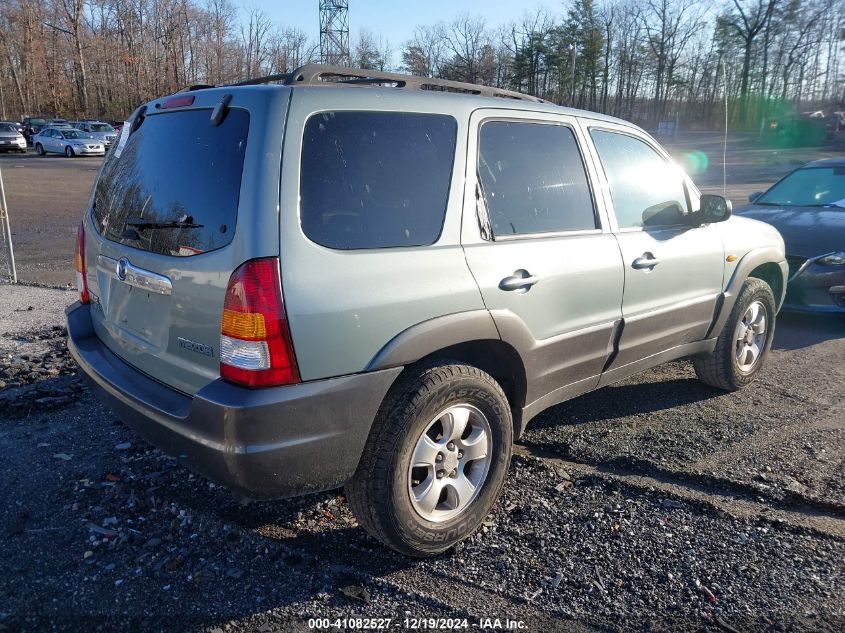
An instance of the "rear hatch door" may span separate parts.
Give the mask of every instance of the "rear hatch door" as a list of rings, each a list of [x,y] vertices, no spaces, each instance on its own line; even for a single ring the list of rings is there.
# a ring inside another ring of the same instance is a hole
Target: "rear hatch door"
[[[222,308],[229,276],[244,260],[279,255],[279,241],[277,209],[281,139],[290,90],[278,87],[254,87],[231,90],[203,90],[175,102],[183,106],[170,109],[167,98],[149,104],[136,122],[131,122],[109,153],[97,181],[86,221],[87,280],[92,298],[92,318],[97,336],[118,356],[147,375],[190,395],[219,376],[219,349]],[[221,124],[212,124],[212,111],[228,93],[232,96]]]

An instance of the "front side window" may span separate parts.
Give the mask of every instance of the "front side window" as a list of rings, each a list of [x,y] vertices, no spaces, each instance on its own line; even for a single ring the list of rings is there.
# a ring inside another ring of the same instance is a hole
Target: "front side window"
[[[315,114],[306,121],[302,145],[300,191],[300,222],[305,235],[315,243],[335,249],[360,249],[419,246],[433,244],[439,237],[445,216],[455,154],[457,123],[453,117],[445,115],[396,112],[352,112],[340,111]]]
[[[498,236],[597,229],[597,224],[591,191],[579,148],[572,130],[566,126],[547,124],[505,121],[490,121],[483,124],[480,131],[478,173],[483,189],[493,235]]]
[[[592,130],[591,135],[609,184],[614,209],[619,228],[671,226],[683,224],[687,208],[686,195],[681,174],[677,168],[667,161],[646,143],[630,135],[602,130]]]

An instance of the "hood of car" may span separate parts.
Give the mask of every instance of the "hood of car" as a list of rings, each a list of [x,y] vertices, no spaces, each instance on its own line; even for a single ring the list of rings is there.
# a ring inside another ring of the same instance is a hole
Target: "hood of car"
[[[13,139],[17,138],[21,136],[20,134],[16,132],[12,132],[0,131],[0,138],[7,139]]]
[[[765,222],[775,227],[781,234],[784,240],[787,254],[802,256],[807,258],[835,251],[845,251],[845,208],[772,206],[748,204],[734,210],[735,214]]]

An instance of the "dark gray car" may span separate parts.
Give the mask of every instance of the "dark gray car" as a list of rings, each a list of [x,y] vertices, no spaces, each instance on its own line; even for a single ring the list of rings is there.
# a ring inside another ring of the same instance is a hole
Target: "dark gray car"
[[[607,116],[555,106],[535,98],[487,87],[363,70],[306,66],[288,75],[229,86],[195,89],[152,101],[136,110],[103,163],[80,230],[77,266],[80,301],[68,309],[69,348],[97,391],[125,422],[200,472],[248,497],[274,498],[343,486],[360,525],[390,547],[414,556],[434,555],[476,531],[495,503],[508,470],[513,443],[531,419],[549,407],[671,359],[690,358],[701,381],[721,389],[736,390],[751,384],[766,362],[787,272],[781,235],[764,223],[732,216],[726,199],[701,193],[652,137],[632,124]]]
[[[751,203],[735,210],[737,214],[769,223],[777,229],[784,238],[789,269],[789,278],[785,308],[803,311],[845,313],[845,159],[837,158],[810,162],[787,175],[766,191],[750,195]]]

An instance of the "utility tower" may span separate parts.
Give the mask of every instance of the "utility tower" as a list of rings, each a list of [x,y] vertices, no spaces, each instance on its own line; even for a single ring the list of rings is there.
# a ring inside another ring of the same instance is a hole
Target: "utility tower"
[[[323,64],[345,66],[349,66],[351,62],[349,44],[348,0],[320,0],[319,4],[320,22],[320,62]]]

